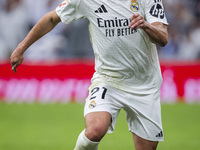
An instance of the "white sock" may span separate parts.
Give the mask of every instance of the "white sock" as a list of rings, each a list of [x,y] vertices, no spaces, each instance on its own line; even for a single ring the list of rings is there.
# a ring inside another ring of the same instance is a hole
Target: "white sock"
[[[85,128],[80,134],[77,140],[76,145],[74,150],[98,150],[98,146],[99,142],[94,142],[89,140],[85,135]]]

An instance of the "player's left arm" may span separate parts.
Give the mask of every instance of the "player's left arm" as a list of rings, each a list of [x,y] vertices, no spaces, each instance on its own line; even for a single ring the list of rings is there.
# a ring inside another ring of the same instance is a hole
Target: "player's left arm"
[[[142,29],[146,32],[149,37],[151,41],[152,42],[161,46],[165,46],[168,42],[168,36],[167,25],[164,24],[160,22],[156,22],[151,24],[144,20],[144,18],[139,14],[133,14],[131,17],[131,23],[129,25],[130,28],[134,30],[137,29],[141,28]]]

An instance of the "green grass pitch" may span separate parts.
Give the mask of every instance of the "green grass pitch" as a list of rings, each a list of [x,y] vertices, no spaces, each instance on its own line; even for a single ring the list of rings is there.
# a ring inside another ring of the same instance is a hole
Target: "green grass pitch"
[[[73,150],[77,138],[79,134],[84,128],[83,109],[84,105],[71,103],[67,104],[10,104],[0,103],[0,150]],[[200,149],[200,104],[162,104],[162,114],[164,131],[165,141],[159,143],[158,150],[196,150]],[[99,150],[134,150],[134,147],[131,134],[128,132],[128,128],[126,123],[124,111],[121,111],[118,119],[114,133],[106,135],[99,145]]]

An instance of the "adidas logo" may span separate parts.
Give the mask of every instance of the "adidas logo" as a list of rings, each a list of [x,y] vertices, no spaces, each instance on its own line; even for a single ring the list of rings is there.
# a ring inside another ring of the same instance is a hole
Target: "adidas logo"
[[[160,132],[157,136],[156,134],[156,137],[163,137],[163,132],[161,130]]]
[[[108,12],[104,5],[101,5],[96,11],[95,9],[95,13],[108,13]]]

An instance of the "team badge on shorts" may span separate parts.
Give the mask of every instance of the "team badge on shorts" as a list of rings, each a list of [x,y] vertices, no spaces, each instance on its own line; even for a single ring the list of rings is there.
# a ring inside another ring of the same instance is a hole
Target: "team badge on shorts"
[[[96,107],[96,103],[95,100],[94,100],[90,102],[89,107],[91,109],[95,108]]]
[[[131,2],[130,9],[134,12],[138,12],[139,10],[139,2],[138,4],[137,0],[131,0]]]

